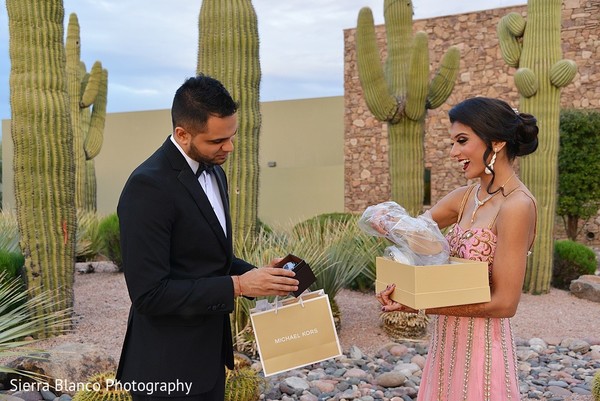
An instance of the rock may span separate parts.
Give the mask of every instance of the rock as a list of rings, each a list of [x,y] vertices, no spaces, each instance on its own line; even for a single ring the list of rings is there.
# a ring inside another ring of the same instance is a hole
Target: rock
[[[411,363],[399,363],[394,369],[394,370],[399,372],[408,377],[413,375],[416,372],[421,370],[421,369],[417,364]]]
[[[411,358],[411,362],[415,364],[421,368],[422,369],[423,369],[425,365],[426,359],[424,356],[417,354]]]
[[[587,353],[590,349],[590,344],[582,340],[574,340],[569,346],[569,350],[579,353]]]
[[[0,394],[0,401],[23,401],[23,399],[12,395],[6,394]]]
[[[572,280],[569,288],[572,294],[580,298],[600,303],[600,276],[590,275],[584,275],[573,281]]]
[[[555,396],[562,397],[568,397],[572,396],[572,392],[565,388],[560,387],[556,386],[548,386],[547,390],[553,395]]]
[[[84,274],[94,273],[95,270],[93,265],[90,263],[77,263],[76,266],[77,273]]]
[[[388,388],[393,387],[398,387],[404,384],[406,380],[406,376],[401,373],[396,371],[388,372],[379,375],[376,379],[376,381],[379,386]]]
[[[22,400],[27,401],[38,401],[42,400],[42,397],[39,391],[18,391],[14,393],[13,392],[13,396]]]
[[[408,353],[408,347],[402,344],[398,344],[393,346],[388,350],[390,354],[397,357],[401,357]]]
[[[356,346],[352,346],[350,349],[349,354],[350,358],[358,360],[362,359],[364,355],[362,351]]]
[[[529,345],[532,350],[538,353],[540,353],[546,350],[547,348],[547,343],[543,340],[539,338],[533,338],[529,340]]]
[[[333,392],[336,389],[335,384],[330,381],[322,380],[317,380],[312,382],[312,385],[322,392],[325,393]]]
[[[299,401],[318,401],[318,397],[308,392],[299,397]]]
[[[53,401],[56,397],[56,396],[53,392],[46,390],[42,389],[41,391],[40,389],[40,393],[44,401]]]
[[[281,383],[287,385],[287,389],[292,391],[285,391],[284,388],[281,388],[282,391],[288,394],[293,394],[297,392],[302,393],[302,391],[310,389],[310,384],[305,380],[301,378],[295,377],[288,377]]]
[[[353,368],[348,370],[347,370],[345,374],[345,377],[354,378],[366,378],[368,374],[364,370],[357,368]]]
[[[69,387],[76,387],[72,384],[81,383],[85,383],[90,376],[104,372],[116,370],[117,365],[113,358],[107,355],[106,351],[95,345],[80,343],[66,343],[50,349],[44,355],[44,359],[21,357],[9,363],[8,367],[30,371],[37,372],[50,378],[48,382],[51,390],[57,387],[61,389],[58,393],[67,393],[73,395],[75,391],[71,391]]]

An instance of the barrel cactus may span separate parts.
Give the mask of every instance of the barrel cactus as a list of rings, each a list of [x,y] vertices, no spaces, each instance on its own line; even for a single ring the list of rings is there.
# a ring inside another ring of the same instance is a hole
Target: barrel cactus
[[[9,51],[11,63],[10,81],[11,133],[14,145],[14,182],[17,217],[20,235],[20,247],[25,258],[25,273],[28,287],[34,292],[48,290],[57,292],[58,300],[54,307],[56,311],[64,310],[73,306],[73,295],[76,225],[74,186],[73,139],[69,115],[65,61],[64,32],[64,10],[62,0],[6,0],[9,28]],[[45,335],[57,333],[70,327],[70,323],[66,321],[65,326],[46,330]],[[42,315],[49,310],[34,310],[35,315]]]
[[[527,21],[518,13],[510,13],[500,20],[497,29],[502,56],[509,66],[517,68],[514,77],[514,81],[520,95],[520,111],[532,114],[537,118],[539,129],[539,150],[521,161],[520,176],[537,199],[538,221],[537,235],[524,282],[524,291],[536,294],[549,292],[552,275],[554,240],[553,234],[557,200],[560,103],[560,89],[572,81],[577,71],[575,63],[571,60],[561,59],[562,53],[560,36],[561,30],[561,0],[529,0],[527,8]]]
[[[593,378],[592,383],[591,390],[593,398],[594,401],[600,401],[600,370],[598,371],[597,371]]]
[[[71,13],[67,30],[66,49],[67,61],[66,66],[71,120],[73,129],[73,146],[75,166],[75,200],[77,208],[92,211],[96,211],[95,183],[96,185],[93,160],[98,154],[102,146],[106,112],[108,72],[99,61],[95,62],[90,72],[86,73],[86,66],[80,59],[81,51],[80,27],[76,13]]]
[[[104,372],[91,376],[87,381],[85,388],[77,392],[73,397],[73,401],[131,401],[132,397],[129,391],[124,390],[121,386],[116,385],[115,372]]]
[[[429,62],[427,33],[423,32],[412,34],[413,1],[384,0],[384,13],[387,43],[387,56],[385,67],[381,65],[372,12],[368,7],[362,8],[359,13],[356,34],[357,66],[361,85],[368,108],[378,120],[388,124],[390,174],[392,191],[391,198],[404,207],[414,216],[422,211],[424,195],[424,126],[427,109],[435,109],[442,105],[452,92],[458,71],[460,56],[458,47],[450,47],[444,56],[439,70],[433,80],[429,83]]]
[[[239,126],[236,142],[236,151],[231,154],[226,165],[229,183],[230,209],[234,235],[240,238],[255,232],[257,226],[259,166],[258,159],[261,118],[259,103],[259,91],[261,75],[259,59],[259,44],[257,16],[250,0],[203,0],[199,20],[199,43],[197,73],[203,73],[221,81],[239,104],[238,120]]]
[[[427,330],[429,322],[429,318],[425,314],[408,313],[396,311],[381,313],[380,318],[383,331],[394,341],[399,342],[406,340],[412,340],[423,339],[427,334]]]
[[[264,378],[258,374],[258,372],[250,367],[239,367],[232,370],[226,370],[225,396],[224,401],[258,401],[261,393],[267,383]]]

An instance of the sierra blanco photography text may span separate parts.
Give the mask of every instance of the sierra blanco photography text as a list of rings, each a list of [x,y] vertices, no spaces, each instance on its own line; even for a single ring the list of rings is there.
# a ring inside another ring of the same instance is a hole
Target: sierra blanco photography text
[[[151,395],[158,391],[169,394],[176,392],[184,392],[188,396],[191,390],[192,383],[177,380],[174,382],[121,382],[108,378],[103,382],[77,382],[61,379],[56,379],[53,384],[41,381],[37,382],[24,382],[18,379],[14,379],[10,380],[10,391],[53,391],[65,393],[74,393],[80,391],[95,391],[108,390],[113,391],[142,392]]]

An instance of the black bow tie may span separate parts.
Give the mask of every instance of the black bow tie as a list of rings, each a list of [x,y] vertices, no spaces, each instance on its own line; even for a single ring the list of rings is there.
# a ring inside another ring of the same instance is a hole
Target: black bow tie
[[[205,171],[208,173],[206,174],[211,174],[214,170],[214,165],[205,163],[201,162],[203,163],[200,163],[199,167],[196,172],[196,174],[195,174],[197,178]]]

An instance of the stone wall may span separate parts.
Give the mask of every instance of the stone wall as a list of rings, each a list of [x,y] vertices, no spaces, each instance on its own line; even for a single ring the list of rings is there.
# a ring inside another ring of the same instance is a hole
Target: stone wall
[[[449,152],[451,144],[448,135],[449,122],[446,114],[452,106],[466,98],[479,95],[502,98],[518,109],[519,97],[513,82],[514,68],[508,67],[502,58],[498,43],[496,28],[500,18],[510,12],[517,12],[526,17],[526,6],[517,6],[415,21],[413,25],[414,31],[426,31],[429,36],[429,52],[432,76],[437,69],[444,53],[452,45],[458,46],[461,53],[460,69],[454,91],[445,104],[438,109],[428,111],[425,140],[425,167],[431,169],[431,200],[433,204],[451,190],[466,183],[459,165],[450,159]],[[387,153],[387,128],[373,117],[364,101],[357,73],[355,43],[355,29],[348,29],[344,31],[345,49],[344,83],[345,115],[345,207],[347,211],[360,212],[370,205],[388,200],[391,192]],[[573,82],[562,90],[561,105],[564,109],[570,107],[600,109],[600,3],[596,0],[564,0],[563,5],[563,22],[562,29],[563,57],[574,60],[578,66],[578,72]],[[596,234],[593,242],[600,243],[600,216],[587,223],[583,236],[588,232]],[[385,41],[385,26],[381,25],[376,28],[382,61],[386,58]],[[558,237],[562,237],[561,225],[557,223]]]

